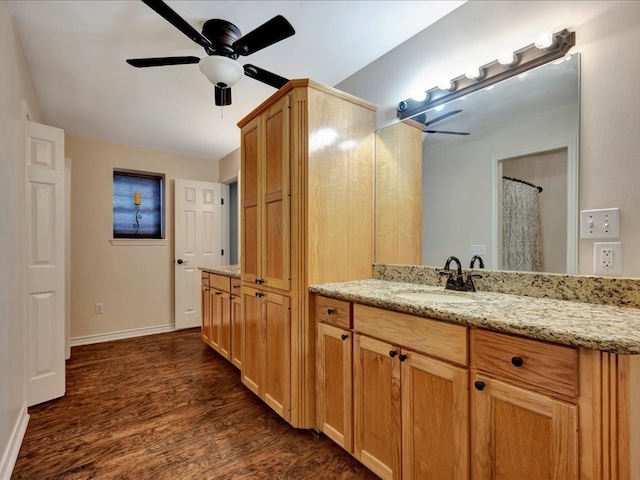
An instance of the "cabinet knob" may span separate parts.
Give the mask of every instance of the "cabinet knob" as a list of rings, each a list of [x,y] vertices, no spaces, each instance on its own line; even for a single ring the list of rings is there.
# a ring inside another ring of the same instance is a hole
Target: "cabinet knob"
[[[231,288],[236,289],[240,288],[240,285],[235,285]]]
[[[328,310],[327,308],[327,313],[328,315],[332,315],[335,311],[334,309],[329,308]]]
[[[399,359],[402,363],[403,362],[408,359],[407,355],[403,354],[399,355]]]
[[[215,293],[214,291],[215,295],[221,295],[222,293],[223,292],[215,291]]]
[[[392,358],[393,358],[397,355],[397,351],[392,350],[389,352],[389,356]]]
[[[341,336],[342,340],[346,340],[348,339],[348,335],[346,334],[342,334]]]
[[[260,285],[264,284],[264,280],[262,279],[255,279],[255,283]]]
[[[521,367],[523,364],[523,360],[522,358],[518,356],[514,356],[513,358],[512,356],[511,363],[516,367]]]
[[[474,384],[475,388],[480,391],[482,391],[485,387],[485,383],[481,381],[476,381]]]
[[[256,297],[260,298],[264,296],[264,294],[260,292],[256,292],[255,295]]]

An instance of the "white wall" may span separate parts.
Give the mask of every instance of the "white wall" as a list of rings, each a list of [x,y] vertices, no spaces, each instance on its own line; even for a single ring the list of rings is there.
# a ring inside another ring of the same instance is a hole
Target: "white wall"
[[[226,156],[219,160],[219,183],[228,183],[233,180],[237,180],[238,174],[239,169],[240,171],[240,149],[236,149]]]
[[[115,333],[136,329],[170,326],[174,320],[174,259],[173,215],[174,183],[175,178],[208,181],[218,181],[218,162],[210,159],[163,151],[111,143],[68,135],[65,139],[65,155],[72,160],[72,201],[71,250],[72,254],[71,319],[71,338]],[[159,246],[115,246],[110,243],[112,236],[112,181],[114,167],[165,174],[165,242]],[[104,314],[95,314],[95,303],[104,303]]]
[[[433,25],[339,84],[338,88],[378,104],[377,125],[381,127],[396,121],[396,107],[398,102],[408,97],[412,87],[418,80],[428,88],[435,86],[442,77],[453,78],[463,73],[470,64],[482,65],[495,59],[503,48],[515,49],[530,44],[538,32],[544,29],[556,32],[566,27],[576,33],[576,52],[581,52],[581,122],[579,200],[581,209],[619,207],[621,212],[621,235],[624,259],[623,276],[640,277],[640,255],[633,255],[631,247],[640,243],[640,188],[640,170],[637,166],[640,138],[636,131],[640,121],[640,90],[637,86],[640,75],[640,56],[637,49],[640,44],[640,1],[481,1],[471,0]],[[581,240],[579,246],[579,272],[593,273],[593,241]]]
[[[25,333],[26,315],[26,281],[25,277],[26,259],[26,226],[24,221],[25,205],[25,143],[22,102],[26,101],[34,120],[43,121],[40,109],[7,3],[0,1],[0,206],[0,434],[0,479],[8,478],[20,446],[22,421],[26,419],[26,337]]]

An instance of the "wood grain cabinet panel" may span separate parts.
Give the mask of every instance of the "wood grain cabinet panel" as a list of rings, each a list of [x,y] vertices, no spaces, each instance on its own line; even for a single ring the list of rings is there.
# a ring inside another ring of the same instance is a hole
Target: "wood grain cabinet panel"
[[[402,418],[402,479],[407,480],[436,479],[441,480],[468,479],[470,470],[469,459],[470,440],[469,433],[469,397],[468,388],[469,374],[468,370],[413,352],[403,350],[401,354]]]
[[[492,373],[502,379],[506,379],[539,389],[554,392],[569,397],[576,398],[578,391],[578,348],[556,344],[484,330],[476,330],[475,337],[476,363],[479,370]]]
[[[281,295],[287,303],[289,325],[268,321],[262,333],[266,350],[260,358],[269,363],[267,377],[258,378],[254,358],[242,357],[243,382],[255,390],[263,382],[263,399],[298,428],[316,427],[315,365],[316,329],[313,307],[310,303],[308,288],[311,283],[336,282],[371,278],[373,261],[373,155],[376,106],[371,103],[307,79],[291,81],[237,124],[241,130],[241,250],[243,299],[258,293],[266,296]],[[252,305],[244,306],[244,339],[253,344],[243,344],[243,356],[255,346],[257,308],[253,297]],[[340,131],[340,142],[323,143],[323,132]],[[267,318],[284,305],[269,304]],[[284,369],[283,373],[273,373],[272,368]]]
[[[240,288],[240,282],[232,280],[232,287],[231,324],[231,361],[236,367],[241,368],[242,366],[242,337],[243,327],[242,300]]]
[[[521,479],[540,480],[570,480],[578,478],[578,407],[568,403],[496,380],[478,373],[474,380],[473,397],[474,411],[474,439],[473,478],[503,480]]]
[[[209,294],[210,287],[208,287],[208,274],[207,277],[207,283],[205,284],[203,283],[201,287],[201,338],[205,343],[210,344],[211,330],[210,298],[210,292]]]
[[[317,360],[316,364],[317,386],[317,405],[316,412],[318,420],[318,429],[323,432],[336,443],[349,452],[353,453],[353,394],[352,355],[353,341],[351,332],[331,325],[320,323],[318,327],[317,338]]]
[[[290,403],[291,397],[290,376],[291,350],[290,299],[285,296],[248,287],[243,287],[242,307],[244,323],[244,331],[242,357],[242,382],[286,420],[290,420]]]
[[[400,479],[401,457],[401,419],[400,364],[398,359],[399,349],[391,344],[356,334],[354,340],[354,456],[384,480],[393,480]]]

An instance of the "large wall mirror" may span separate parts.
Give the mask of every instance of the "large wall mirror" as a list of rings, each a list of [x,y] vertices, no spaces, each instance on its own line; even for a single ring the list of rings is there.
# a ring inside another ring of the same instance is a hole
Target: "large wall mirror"
[[[487,268],[505,270],[535,271],[577,274],[578,174],[580,55],[575,54],[536,68],[420,114],[428,132],[422,134],[422,226],[416,237],[421,236],[422,264],[441,268],[449,255],[456,255],[467,267],[473,254],[480,253]],[[385,132],[392,125],[378,132],[376,150],[390,151]],[[403,214],[377,202],[376,207],[379,217],[385,209],[400,218]]]

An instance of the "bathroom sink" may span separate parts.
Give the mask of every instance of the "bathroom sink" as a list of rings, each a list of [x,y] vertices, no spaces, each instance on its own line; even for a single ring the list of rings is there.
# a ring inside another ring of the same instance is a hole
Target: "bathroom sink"
[[[454,293],[436,292],[401,292],[394,294],[397,296],[405,299],[429,302],[446,303],[473,303],[477,301],[472,298]]]

